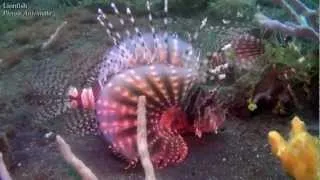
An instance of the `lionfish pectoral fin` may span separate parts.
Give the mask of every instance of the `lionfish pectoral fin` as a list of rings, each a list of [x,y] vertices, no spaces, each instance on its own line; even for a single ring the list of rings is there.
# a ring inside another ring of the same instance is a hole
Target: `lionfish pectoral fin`
[[[188,148],[184,140],[181,135],[174,133],[170,133],[166,133],[161,135],[154,138],[149,144],[151,159],[151,160],[155,167],[159,168],[163,168],[168,166],[170,164],[176,164],[182,162],[186,157],[188,153]]]
[[[116,155],[116,157],[121,159],[127,162],[126,166],[122,169],[127,170],[134,168],[135,168],[138,163],[138,157],[130,158],[130,159],[122,153],[121,149],[118,147],[113,145],[109,145],[108,148],[115,157]]]
[[[173,161],[171,162],[175,163],[179,163],[183,161],[186,157],[188,153],[188,147],[185,141],[181,135],[177,135],[175,138],[175,139],[174,143],[175,147],[173,152],[175,152]]]
[[[95,117],[95,113],[93,110],[79,109],[71,109],[62,117],[65,119],[63,119],[66,123],[67,127],[67,131],[68,131],[74,134],[83,135],[96,135],[100,134],[100,132],[98,128],[98,122],[97,122]]]

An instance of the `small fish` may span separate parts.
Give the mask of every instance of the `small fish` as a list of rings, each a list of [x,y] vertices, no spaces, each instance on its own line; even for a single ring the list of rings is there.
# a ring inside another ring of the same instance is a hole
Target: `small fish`
[[[256,38],[253,36],[246,34],[244,35],[240,35],[239,37],[235,37],[232,41],[224,46],[218,51],[211,53],[213,54],[208,54],[207,58],[210,60],[211,66],[216,67],[212,69],[211,68],[211,72],[217,73],[217,71],[221,71],[221,70],[229,68],[231,66],[236,66],[239,68],[246,69],[250,69],[257,58],[264,54],[264,46],[260,39]]]

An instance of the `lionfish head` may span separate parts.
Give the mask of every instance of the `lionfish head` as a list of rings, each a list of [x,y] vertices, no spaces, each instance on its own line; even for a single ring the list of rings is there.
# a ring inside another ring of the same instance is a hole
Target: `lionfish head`
[[[193,104],[191,109],[192,109],[191,115],[192,121],[192,126],[191,130],[197,137],[201,138],[203,133],[213,133],[211,132],[217,133],[219,129],[227,117],[225,116],[227,111],[222,107],[222,103],[218,101],[217,94],[218,94],[217,89],[209,89],[198,87],[195,91],[193,91],[194,95],[189,96],[192,98],[188,101]],[[185,111],[189,111],[188,109]]]

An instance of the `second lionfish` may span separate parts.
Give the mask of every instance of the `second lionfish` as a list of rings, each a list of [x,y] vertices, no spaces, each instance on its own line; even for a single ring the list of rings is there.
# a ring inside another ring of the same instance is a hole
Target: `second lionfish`
[[[38,98],[45,95],[54,94],[48,102],[52,103],[44,103],[34,118],[41,119],[49,119],[71,111],[76,111],[68,122],[69,129],[73,132],[81,134],[101,134],[110,145],[111,150],[128,161],[130,167],[136,165],[139,155],[137,149],[137,102],[139,96],[145,96],[147,102],[146,106],[147,112],[147,139],[152,163],[159,168],[178,163],[184,160],[188,153],[188,147],[182,135],[191,132],[201,137],[203,133],[216,132],[225,119],[225,112],[217,98],[217,91],[212,88],[200,88],[208,80],[224,78],[224,70],[233,65],[245,67],[264,51],[260,40],[244,33],[236,33],[228,37],[230,41],[225,44],[221,44],[222,49],[214,53],[206,60],[200,48],[194,47],[198,39],[198,34],[205,26],[207,19],[203,20],[195,33],[184,39],[179,37],[176,33],[167,32],[168,21],[167,17],[168,9],[168,1],[164,0],[164,31],[156,30],[153,24],[153,18],[150,8],[150,2],[146,1],[150,31],[145,33],[136,25],[135,20],[130,8],[126,8],[126,15],[120,13],[115,4],[111,2],[111,8],[117,16],[121,27],[129,22],[135,31],[126,30],[123,34],[116,31],[108,16],[99,8],[97,20],[105,29],[109,37],[113,40],[114,44],[111,48],[106,50],[102,59],[91,68],[85,68],[86,79],[91,82],[92,86],[78,88],[71,85],[65,77],[56,73],[48,73],[55,78],[34,84],[35,89],[47,84],[48,90],[41,89],[36,94]]]

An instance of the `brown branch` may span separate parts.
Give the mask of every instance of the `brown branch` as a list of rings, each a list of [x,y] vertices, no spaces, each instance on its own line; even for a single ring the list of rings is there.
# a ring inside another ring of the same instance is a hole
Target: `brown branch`
[[[63,27],[67,24],[67,21],[65,21],[61,23],[57,28],[55,32],[51,35],[49,39],[42,44],[41,49],[41,50],[45,50],[46,49],[56,40],[58,35],[59,35],[59,33]]]
[[[150,155],[148,150],[147,137],[147,131],[146,106],[146,97],[144,96],[139,96],[138,103],[138,107],[137,112],[138,116],[137,125],[137,141],[138,151],[140,156],[140,160],[145,172],[145,179],[148,180],[156,180],[154,169],[152,163],[150,159]]]
[[[67,144],[61,136],[57,135],[56,137],[56,141],[58,144],[59,149],[61,153],[64,158],[78,173],[82,178],[84,180],[98,180],[98,179],[95,175],[81,160],[77,158],[73,152],[72,152],[69,144]]]

